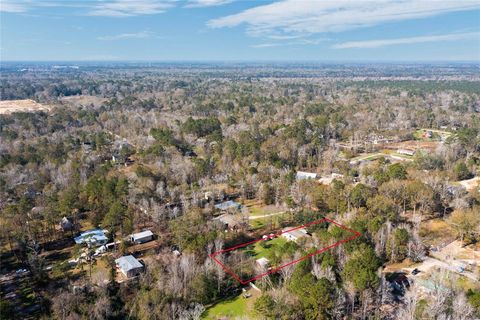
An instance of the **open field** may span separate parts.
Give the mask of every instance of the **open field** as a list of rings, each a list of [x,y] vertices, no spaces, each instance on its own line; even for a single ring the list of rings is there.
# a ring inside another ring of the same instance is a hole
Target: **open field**
[[[287,243],[286,239],[282,237],[278,237],[266,242],[258,242],[254,244],[253,249],[255,259],[258,259],[264,257],[268,257],[270,254],[276,250],[281,250],[283,246]]]
[[[6,100],[0,101],[0,114],[9,114],[17,112],[27,112],[50,111],[52,108],[49,106],[43,105],[34,101],[30,99],[26,99],[24,100]]]
[[[69,105],[80,106],[92,105],[96,106],[100,105],[107,100],[107,99],[95,96],[87,95],[77,95],[73,96],[69,96],[63,97],[60,100],[69,104]]]
[[[452,133],[447,131],[435,129],[431,129],[423,128],[414,132],[413,135],[416,140],[429,141],[436,141],[441,140],[447,138],[452,135]],[[430,137],[425,134],[429,131],[431,135]]]
[[[237,296],[227,300],[225,300],[214,305],[205,311],[206,312],[202,315],[202,319],[216,320],[219,319],[256,319],[253,307],[255,300],[262,294],[254,289],[250,288],[244,293],[242,293]],[[248,299],[243,295],[251,295]]]
[[[358,156],[351,159],[350,158],[350,162],[351,164],[363,161],[370,161],[375,160],[385,155],[382,153],[368,153],[366,154],[362,154]]]
[[[426,245],[435,246],[440,246],[452,242],[455,238],[455,236],[449,225],[442,219],[432,219],[427,221],[422,222],[420,229],[420,234],[423,240]]]
[[[385,145],[384,147],[388,149],[392,149],[394,150],[401,149],[420,150],[435,151],[440,144],[441,146],[441,142],[437,141],[425,141],[413,140],[409,140],[407,141],[390,143]]]
[[[377,160],[383,157],[384,157],[393,161],[413,161],[412,157],[407,155],[400,154],[392,151],[393,150],[382,150],[381,152],[362,154],[356,157],[351,159],[350,162],[352,164],[356,164],[360,162],[371,161]]]
[[[267,216],[273,214],[280,213],[285,211],[285,208],[278,207],[274,205],[267,205],[263,204],[263,202],[259,200],[243,200],[243,205],[248,208],[250,217],[265,216]]]
[[[275,229],[275,228],[280,226],[284,222],[289,220],[290,216],[285,213],[280,212],[275,214],[256,216],[251,216],[249,219],[249,223],[250,227],[254,230],[265,228],[268,226],[270,230],[271,229]]]

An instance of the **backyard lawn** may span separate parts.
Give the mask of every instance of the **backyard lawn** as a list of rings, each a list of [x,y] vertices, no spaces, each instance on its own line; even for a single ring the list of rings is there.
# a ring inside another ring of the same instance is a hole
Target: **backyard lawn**
[[[245,292],[251,295],[249,298],[245,298],[242,293],[235,297],[218,303],[206,310],[204,314],[202,315],[202,319],[214,320],[227,318],[230,319],[240,318],[245,319],[255,319],[253,308],[253,304],[256,299],[260,294],[259,292],[253,289],[250,289]]]
[[[259,216],[277,213],[279,212],[283,212],[287,209],[280,207],[278,207],[274,205],[265,205],[262,201],[256,200],[243,200],[243,205],[248,208],[249,212],[249,215],[254,217]]]
[[[292,219],[290,214],[286,213],[285,214],[281,213],[281,214],[263,217],[254,218],[249,219],[249,223],[252,230],[266,229],[269,230],[275,230],[279,228],[287,222],[288,222]]]
[[[286,239],[282,237],[278,237],[271,240],[266,241],[266,242],[262,241],[255,243],[254,250],[255,254],[255,258],[258,259],[264,257],[268,257],[270,251],[281,248],[287,243],[287,239]],[[268,245],[266,246],[262,246],[262,242],[263,242]]]

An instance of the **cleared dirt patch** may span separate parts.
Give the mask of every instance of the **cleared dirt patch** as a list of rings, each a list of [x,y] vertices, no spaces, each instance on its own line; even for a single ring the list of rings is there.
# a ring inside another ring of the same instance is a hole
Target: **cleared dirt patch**
[[[425,244],[434,247],[439,246],[441,247],[455,240],[455,236],[449,225],[442,219],[433,219],[426,221],[422,222],[420,232],[420,234]]]
[[[442,142],[434,141],[426,141],[408,140],[410,141],[406,141],[386,144],[385,143],[384,148],[393,150],[402,149],[419,150],[421,149],[430,151],[434,152],[437,148],[441,143]]]
[[[50,111],[52,108],[48,106],[38,103],[30,99],[23,100],[6,100],[0,101],[0,114],[9,114],[17,112],[29,112]]]
[[[466,180],[460,181],[458,181],[459,184],[466,188],[467,191],[473,191],[476,187],[480,186],[480,177],[474,177],[474,178]]]
[[[60,98],[60,100],[74,106],[84,106],[91,105],[98,106],[105,102],[107,99],[99,97],[88,95],[78,95],[76,96],[72,96],[64,97]]]

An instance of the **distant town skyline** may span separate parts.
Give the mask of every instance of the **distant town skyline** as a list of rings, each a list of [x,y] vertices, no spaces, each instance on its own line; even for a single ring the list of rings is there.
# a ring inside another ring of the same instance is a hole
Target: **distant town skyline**
[[[59,0],[2,0],[0,4],[1,18],[0,57],[2,61],[187,61],[335,61],[339,62],[372,61],[480,61],[480,1],[420,1],[416,0],[394,1],[389,0],[373,1],[258,1],[202,0],[173,1],[143,0],[64,1]]]

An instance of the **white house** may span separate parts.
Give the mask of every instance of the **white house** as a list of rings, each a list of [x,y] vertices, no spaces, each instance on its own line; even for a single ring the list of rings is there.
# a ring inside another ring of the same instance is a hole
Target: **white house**
[[[134,243],[138,244],[148,242],[152,240],[153,240],[153,234],[150,230],[147,230],[137,233],[131,235],[131,241]]]
[[[298,239],[306,237],[310,237],[310,236],[305,228],[301,228],[292,230],[291,228],[285,228],[287,229],[283,229],[281,236],[285,238],[289,241],[295,241],[295,243]]]
[[[299,171],[297,171],[296,175],[296,179],[298,180],[315,179],[317,178],[317,174],[315,173]]]
[[[136,276],[142,272],[143,272],[144,268],[144,267],[136,258],[131,255],[127,255],[129,256],[124,256],[115,260],[116,265],[119,270],[128,278],[130,278]]]
[[[414,150],[404,149],[398,149],[397,152],[399,154],[407,155],[409,156],[413,156],[415,155],[415,151]]]

